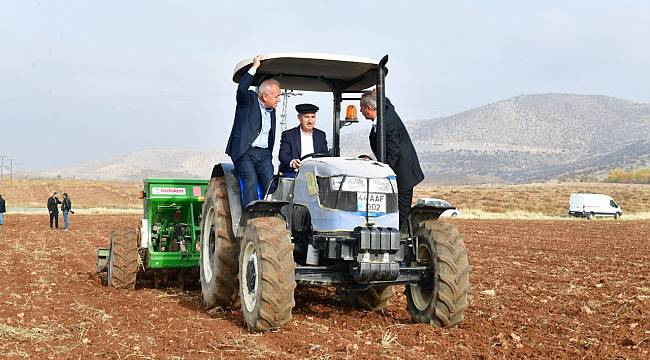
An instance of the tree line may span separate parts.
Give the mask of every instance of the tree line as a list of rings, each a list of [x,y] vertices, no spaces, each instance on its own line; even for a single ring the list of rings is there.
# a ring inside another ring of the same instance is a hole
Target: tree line
[[[618,168],[609,171],[607,179],[608,182],[617,183],[631,183],[646,184],[650,184],[650,168],[633,169],[627,170]]]

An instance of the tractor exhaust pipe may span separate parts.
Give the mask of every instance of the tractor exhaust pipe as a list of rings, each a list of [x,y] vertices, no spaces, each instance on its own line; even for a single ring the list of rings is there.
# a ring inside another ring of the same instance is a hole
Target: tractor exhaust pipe
[[[378,161],[385,163],[386,161],[386,133],[384,124],[385,100],[385,66],[388,60],[388,55],[385,55],[380,61],[378,65],[377,78],[377,85],[376,89],[377,95],[377,129],[376,133],[377,139],[376,144],[377,142]]]

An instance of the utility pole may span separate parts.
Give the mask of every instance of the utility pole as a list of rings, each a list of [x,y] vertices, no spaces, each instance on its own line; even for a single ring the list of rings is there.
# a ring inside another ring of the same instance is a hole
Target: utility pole
[[[17,159],[13,159],[11,158],[7,160],[11,161],[10,162],[10,184],[14,183],[13,182],[13,161]]]
[[[4,160],[5,157],[9,157],[6,155],[0,155],[0,182],[2,182],[3,178]]]
[[[22,178],[20,176],[20,168],[22,165],[22,163],[18,161],[16,161],[15,165],[16,171],[16,175],[17,179],[18,179]]]
[[[287,124],[287,110],[289,97],[294,96],[300,96],[303,94],[301,93],[297,93],[292,90],[288,90],[287,92],[286,90],[280,93],[283,98],[283,104],[281,113],[280,118],[280,120],[282,131],[286,130]]]

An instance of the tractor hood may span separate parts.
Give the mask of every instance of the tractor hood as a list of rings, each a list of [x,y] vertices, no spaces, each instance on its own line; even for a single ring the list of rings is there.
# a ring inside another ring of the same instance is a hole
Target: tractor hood
[[[354,158],[330,157],[324,158],[313,158],[304,160],[301,164],[301,173],[306,172],[310,172],[319,177],[341,176],[342,175],[367,178],[381,178],[394,177],[395,175],[391,168],[387,164],[381,163],[377,161]]]
[[[344,200],[334,201],[341,205],[345,203],[353,206],[346,210],[325,205],[322,190],[322,180],[319,186],[319,178],[346,177],[351,178],[386,179],[395,179],[395,174],[388,165],[372,160],[366,160],[353,158],[327,157],[306,159],[301,164],[299,173],[295,179],[294,188],[294,203],[303,205],[309,210],[311,217],[313,230],[322,232],[339,231],[351,231],[359,226],[364,226],[368,220],[377,226],[387,228],[399,229],[399,218],[397,210],[397,194],[386,194],[386,197],[392,197],[392,210],[370,214],[364,206],[359,206],[358,194],[354,193],[353,197],[346,196]],[[328,188],[330,183],[326,181]]]

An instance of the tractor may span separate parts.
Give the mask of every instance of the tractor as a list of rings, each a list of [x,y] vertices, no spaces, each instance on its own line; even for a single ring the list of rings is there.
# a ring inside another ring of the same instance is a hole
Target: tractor
[[[144,188],[140,193],[144,208],[144,215],[137,227],[114,230],[110,236],[108,248],[99,248],[97,254],[97,271],[108,286],[127,289],[135,289],[137,283],[153,282],[154,287],[166,286],[173,283],[187,289],[198,288],[200,256],[197,245],[200,239],[202,207],[208,184],[207,180],[146,178],[144,182]]]
[[[461,323],[468,305],[469,279],[469,263],[463,237],[455,224],[437,220],[442,212],[454,208],[417,203],[411,209],[407,226],[399,229],[397,182],[394,172],[385,162],[384,93],[388,56],[378,61],[359,57],[302,53],[264,56],[253,80],[254,86],[269,78],[276,78],[284,90],[327,92],[333,93],[332,148],[328,154],[305,154],[295,179],[276,176],[267,190],[258,187],[259,199],[243,207],[241,196],[241,183],[232,164],[220,163],[213,167],[203,206],[200,248],[200,278],[202,298],[206,308],[241,308],[246,326],[252,333],[280,328],[291,319],[296,285],[333,286],[342,303],[371,311],[381,310],[388,305],[397,285],[404,285],[408,308],[413,322],[430,324],[437,327],[451,327]],[[368,156],[344,157],[340,155],[341,128],[359,121],[353,117],[357,109],[346,109],[346,118],[341,118],[342,101],[358,101],[362,92],[374,86],[378,91],[378,111],[377,128],[378,160]],[[252,58],[236,64],[233,79],[235,83],[252,66]]]

